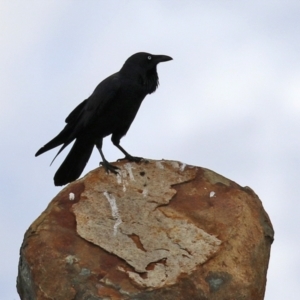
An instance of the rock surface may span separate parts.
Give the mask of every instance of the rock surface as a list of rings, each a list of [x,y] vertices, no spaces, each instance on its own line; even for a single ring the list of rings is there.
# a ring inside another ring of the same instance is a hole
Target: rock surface
[[[178,162],[161,160],[138,164],[125,162],[115,163],[120,169],[120,175],[106,174],[102,167],[91,172],[83,178],[70,184],[57,195],[42,214],[28,229],[21,248],[17,286],[21,299],[89,300],[106,299],[166,300],[195,299],[264,299],[267,269],[274,232],[268,216],[264,210],[261,201],[250,188],[241,186],[207,169],[186,165]]]

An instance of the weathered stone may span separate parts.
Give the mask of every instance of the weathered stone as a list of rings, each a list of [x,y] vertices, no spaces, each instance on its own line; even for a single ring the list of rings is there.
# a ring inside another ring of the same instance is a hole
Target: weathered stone
[[[237,184],[207,169],[190,166],[177,162],[164,160],[138,164],[123,162],[115,163],[120,169],[120,175],[106,174],[102,168],[96,169],[83,178],[70,184],[53,199],[48,207],[26,232],[21,251],[17,286],[21,299],[54,299],[58,300],[79,299],[248,299],[263,299],[265,288],[267,270],[273,233],[272,225],[258,198],[250,188],[242,188]]]

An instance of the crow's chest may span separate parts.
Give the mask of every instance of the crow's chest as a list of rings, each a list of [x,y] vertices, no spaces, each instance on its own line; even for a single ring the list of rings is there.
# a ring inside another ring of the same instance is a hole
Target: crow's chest
[[[147,94],[147,93],[142,90],[144,89],[139,89],[137,88],[133,89],[129,86],[126,90],[126,88],[120,91],[116,97],[116,99],[112,104],[110,108],[112,112],[112,113],[116,118],[117,120],[121,120],[126,121],[124,120],[132,121],[134,118],[139,109],[142,102]]]

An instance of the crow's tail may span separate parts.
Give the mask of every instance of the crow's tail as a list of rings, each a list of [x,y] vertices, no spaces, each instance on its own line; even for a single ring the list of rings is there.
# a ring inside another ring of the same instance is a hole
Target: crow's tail
[[[66,125],[64,129],[55,137],[41,148],[39,149],[35,155],[36,156],[37,156],[60,145],[65,144],[65,146],[64,147],[68,145],[73,139],[69,137],[71,137],[72,129],[74,128],[70,127],[72,126]]]
[[[85,167],[91,155],[94,146],[94,142],[90,140],[77,138],[69,153],[57,171],[54,177],[54,184],[57,186],[65,185],[66,184],[77,179],[81,174]]]

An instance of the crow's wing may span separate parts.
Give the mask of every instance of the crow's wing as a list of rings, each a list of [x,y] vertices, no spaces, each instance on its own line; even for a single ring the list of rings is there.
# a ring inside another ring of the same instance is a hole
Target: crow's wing
[[[68,116],[65,120],[66,123],[72,123],[77,120],[78,120],[79,117],[84,108],[84,106],[85,106],[88,99],[85,100],[78,105]]]
[[[67,123],[65,127],[59,134],[40,149],[36,154],[36,156],[41,154],[62,144],[63,144],[59,151],[54,158],[52,162],[60,154],[62,150],[74,140],[80,133],[84,131],[86,127],[92,126],[95,120],[99,114],[105,113],[106,108],[108,104],[114,101],[116,95],[120,88],[121,84],[119,73],[115,73],[104,80],[98,85],[90,97],[79,104],[68,116],[65,121]]]
[[[75,108],[66,119],[67,122],[72,122],[73,127],[73,131],[70,137],[72,140],[87,127],[92,126],[95,121],[101,114],[105,114],[106,109],[116,98],[116,96],[121,86],[121,82],[120,78],[119,73],[115,73],[104,80],[97,86],[91,96]]]

